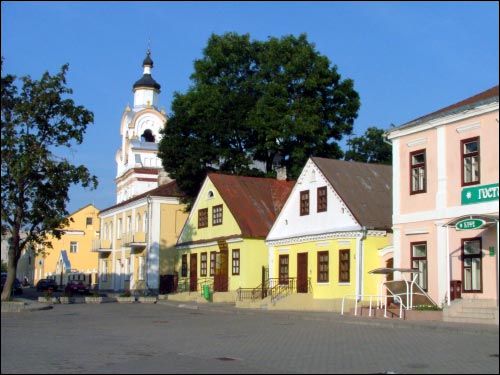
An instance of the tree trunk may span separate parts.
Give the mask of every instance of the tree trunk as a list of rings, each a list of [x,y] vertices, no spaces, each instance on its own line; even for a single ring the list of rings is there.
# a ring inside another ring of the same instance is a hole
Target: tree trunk
[[[9,247],[8,253],[7,276],[2,292],[1,297],[1,301],[8,301],[10,298],[13,284],[16,277],[17,267],[18,262],[20,255],[19,244],[20,246],[20,238],[19,231],[14,231],[12,238],[12,242]]]

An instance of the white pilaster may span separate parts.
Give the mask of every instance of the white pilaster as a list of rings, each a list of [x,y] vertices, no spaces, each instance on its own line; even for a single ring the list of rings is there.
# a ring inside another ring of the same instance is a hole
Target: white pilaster
[[[437,211],[443,211],[447,206],[447,172],[446,167],[447,163],[446,156],[446,130],[445,126],[438,126],[437,129],[437,184],[436,203],[436,207]]]
[[[396,268],[401,268],[401,244],[400,229],[398,228],[393,228],[393,267]],[[400,272],[395,272],[394,275],[394,280],[400,280],[401,276]]]
[[[161,221],[160,214],[160,203],[154,200],[153,200],[151,204],[152,210],[149,220],[150,220],[150,226],[151,230],[149,246],[147,256],[147,275],[148,287],[151,289],[159,289],[159,254],[160,228]]]
[[[443,304],[448,291],[447,283],[448,265],[448,260],[447,253],[448,255],[447,244],[447,228],[442,225],[445,224],[445,221],[437,221],[435,224],[437,228],[437,264],[438,286],[438,297],[436,303],[439,305]]]
[[[400,172],[400,152],[399,147],[400,139],[392,139],[392,150],[393,166],[392,170],[393,176],[393,184],[392,188],[393,196],[393,218],[400,215],[400,183],[401,185],[400,177],[401,179]]]

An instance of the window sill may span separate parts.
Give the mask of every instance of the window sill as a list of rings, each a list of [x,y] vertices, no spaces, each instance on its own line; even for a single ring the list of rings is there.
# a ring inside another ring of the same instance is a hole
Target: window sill
[[[341,286],[349,286],[352,284],[349,282],[339,282],[338,285]]]

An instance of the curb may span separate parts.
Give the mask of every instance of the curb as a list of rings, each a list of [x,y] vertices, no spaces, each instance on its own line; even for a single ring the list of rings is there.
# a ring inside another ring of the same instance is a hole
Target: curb
[[[1,303],[1,313],[16,313],[25,312],[29,311],[29,312],[53,309],[53,305],[49,305],[34,303],[30,304],[22,301],[6,301]]]

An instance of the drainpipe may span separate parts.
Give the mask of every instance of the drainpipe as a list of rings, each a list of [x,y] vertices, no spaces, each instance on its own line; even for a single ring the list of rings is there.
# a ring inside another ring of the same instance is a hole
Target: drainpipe
[[[447,240],[446,245],[447,249],[446,254],[446,271],[447,279],[446,277],[447,283],[447,305],[450,306],[451,304],[451,293],[450,295],[451,289],[451,285],[450,287],[451,279],[451,263],[450,252],[449,227],[447,224],[446,228]]]
[[[364,294],[364,287],[363,283],[364,277],[363,273],[364,269],[364,240],[366,239],[367,233],[367,229],[364,225],[362,228],[362,236],[359,243],[360,245],[360,249],[359,256],[360,254],[359,270],[360,268],[359,277],[359,288],[360,294]]]
[[[363,292],[363,284],[362,286],[363,278],[363,241],[366,237],[367,228],[363,226],[361,230],[361,237],[358,238],[358,242],[356,248],[356,263],[357,267],[356,284],[356,288],[355,288],[357,296],[361,296]]]

